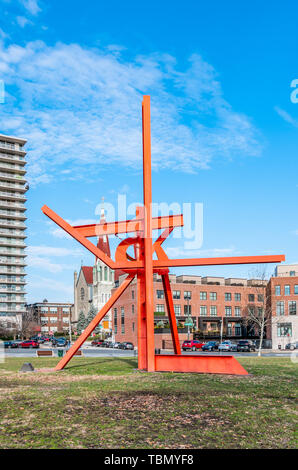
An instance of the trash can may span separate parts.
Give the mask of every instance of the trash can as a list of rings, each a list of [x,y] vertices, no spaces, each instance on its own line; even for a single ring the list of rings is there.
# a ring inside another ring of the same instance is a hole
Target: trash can
[[[63,349],[58,349],[58,357],[63,357],[63,351],[64,353]]]
[[[278,348],[280,351],[281,349],[281,345],[279,343]]]

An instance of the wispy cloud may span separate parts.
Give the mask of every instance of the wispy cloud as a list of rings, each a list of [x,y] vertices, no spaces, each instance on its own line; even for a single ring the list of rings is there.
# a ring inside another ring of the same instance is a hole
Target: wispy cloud
[[[30,290],[35,289],[40,290],[40,285],[44,286],[44,290],[48,295],[48,291],[54,291],[54,300],[57,301],[57,292],[63,294],[64,299],[66,294],[70,300],[73,298],[73,288],[71,284],[66,283],[45,277],[39,277],[33,276],[29,279],[28,286]]]
[[[39,7],[38,2],[37,0],[19,0],[20,2],[29,13],[34,16],[41,12],[41,8]]]
[[[49,221],[45,222],[49,225],[51,235],[57,238],[61,238],[72,239],[72,237],[65,232],[65,231],[58,227],[55,223],[51,221]],[[80,219],[72,220],[66,219],[66,223],[67,222],[72,226],[86,225],[91,224],[95,224],[99,222],[99,219]]]
[[[189,257],[217,257],[235,254],[237,254],[237,250],[233,247],[221,248],[213,248],[201,250],[186,250],[182,247],[176,246],[178,247],[169,247],[165,248],[167,255],[172,258]]]
[[[6,88],[11,95],[7,100],[5,107],[1,107],[3,132],[26,136],[30,153],[29,176],[35,182],[49,182],[54,177],[62,177],[60,171],[67,162],[72,165],[72,179],[87,177],[99,172],[102,165],[118,165],[138,168],[141,164],[142,145],[141,140],[141,114],[140,105],[143,94],[150,94],[152,106],[152,152],[153,168],[166,168],[189,172],[209,168],[214,158],[238,158],[244,156],[259,155],[261,147],[257,131],[248,117],[234,110],[225,99],[215,70],[198,55],[191,55],[186,68],[180,67],[172,56],[158,54],[127,59],[125,53],[114,49],[87,49],[75,44],[69,45],[59,43],[51,48],[39,40],[22,47],[18,45],[0,46],[0,56]]]
[[[82,251],[78,249],[74,249],[76,250],[61,247],[51,246],[46,246],[42,245],[40,246],[30,246],[27,248],[27,252],[31,255],[42,255],[58,257],[69,256],[80,256],[82,255]]]
[[[275,110],[282,119],[288,123],[295,127],[298,127],[298,120],[293,118],[289,113],[282,109],[277,106],[275,106]]]
[[[23,28],[28,24],[32,23],[31,21],[26,18],[22,16],[17,16],[16,19],[17,23]]]

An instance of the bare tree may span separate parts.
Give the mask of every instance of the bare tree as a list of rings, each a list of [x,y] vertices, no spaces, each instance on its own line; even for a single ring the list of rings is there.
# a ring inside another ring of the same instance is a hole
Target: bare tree
[[[36,312],[32,309],[28,308],[26,311],[17,323],[17,329],[18,333],[22,339],[27,338],[35,334],[36,334],[36,332],[40,330],[40,327]]]
[[[270,327],[271,328],[272,324],[275,319],[272,315],[272,308],[271,304],[270,293],[267,288],[268,280],[265,267],[261,266],[258,270],[254,272],[253,278],[255,281],[254,285],[257,298],[255,299],[257,303],[254,301],[249,304],[246,309],[244,321],[247,327],[253,327],[259,338],[258,356],[261,356],[263,342],[265,330]]]

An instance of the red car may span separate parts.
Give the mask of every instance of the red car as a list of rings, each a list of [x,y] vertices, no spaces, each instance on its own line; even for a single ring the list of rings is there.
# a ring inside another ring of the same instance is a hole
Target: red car
[[[98,347],[102,345],[103,343],[103,341],[101,340],[93,340],[91,343],[92,346],[94,346]]]
[[[39,343],[37,341],[33,340],[26,340],[19,344],[19,347],[22,348],[31,348],[29,349],[35,348],[39,348]]]
[[[196,340],[187,340],[183,342],[182,347],[183,351],[191,350],[194,351],[201,349],[204,344],[205,343],[200,342]]]

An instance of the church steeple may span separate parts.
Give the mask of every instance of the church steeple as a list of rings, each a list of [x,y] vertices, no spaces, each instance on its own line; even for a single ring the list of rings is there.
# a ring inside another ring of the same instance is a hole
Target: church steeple
[[[111,255],[110,249],[109,240],[107,235],[103,235],[98,237],[97,247],[101,250],[108,256],[110,257]],[[105,218],[104,201],[104,197],[102,197],[101,211],[100,214],[100,224],[104,224],[106,222]],[[98,259],[96,256],[95,263],[96,263]]]

